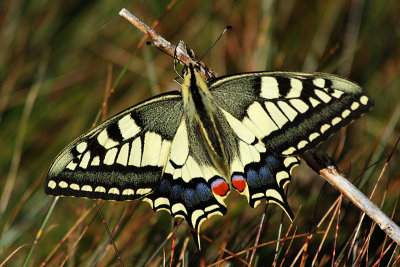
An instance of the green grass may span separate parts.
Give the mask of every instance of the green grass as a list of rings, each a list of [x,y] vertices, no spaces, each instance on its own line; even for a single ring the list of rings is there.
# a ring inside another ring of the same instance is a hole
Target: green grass
[[[108,117],[157,93],[180,89],[173,80],[177,76],[173,69],[173,60],[152,47],[135,48],[143,35],[117,14],[122,8],[126,8],[150,25],[164,13],[168,3],[164,1],[2,1],[0,7],[0,262],[8,266],[39,266],[46,261],[48,266],[119,266],[119,261],[92,199],[60,198],[51,212],[53,198],[44,194],[43,185],[47,170],[54,158],[68,143],[91,127],[101,107],[109,74],[113,85],[123,69],[127,68],[108,101]],[[396,222],[400,221],[397,202],[400,182],[399,149],[394,147],[399,134],[400,100],[400,2],[395,0],[349,1],[226,1],[193,1],[176,1],[160,22],[157,32],[173,43],[183,40],[200,56],[208,49],[227,24],[233,27],[204,59],[208,66],[220,74],[260,70],[318,71],[340,74],[357,82],[368,91],[376,103],[374,109],[318,148],[327,152],[356,186],[369,196],[390,153],[394,150],[394,154],[378,185],[372,200]],[[292,225],[276,205],[261,205],[255,209],[250,208],[244,198],[233,192],[227,201],[229,213],[223,217],[214,217],[202,225],[202,251],[197,251],[186,222],[174,222],[166,212],[154,213],[145,202],[104,202],[101,208],[125,265],[132,266],[170,264],[173,251],[173,266],[207,266],[217,262],[221,266],[246,266],[242,261],[249,263],[262,219],[265,214],[256,250],[251,265],[272,266],[275,256],[277,265],[304,264],[309,267],[315,258],[315,266],[330,265],[333,257],[338,265],[369,266],[379,262],[381,266],[392,265],[399,258],[398,248],[369,218],[364,218],[355,242],[351,243],[362,213],[346,199],[336,202],[340,194],[304,164],[297,168],[288,190],[288,199],[296,218]],[[276,240],[287,237],[276,250]],[[234,253],[243,260],[228,258]],[[35,243],[43,222],[47,222]],[[331,207],[333,211],[319,224]]]

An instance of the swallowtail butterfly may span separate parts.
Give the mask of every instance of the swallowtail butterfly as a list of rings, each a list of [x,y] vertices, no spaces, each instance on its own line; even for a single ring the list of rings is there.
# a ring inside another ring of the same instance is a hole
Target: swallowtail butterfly
[[[278,204],[292,218],[292,214],[284,193],[284,187],[290,182],[292,169],[300,163],[298,155],[315,146],[370,109],[373,103],[367,92],[351,81],[330,74],[285,72],[258,72],[234,74],[206,80],[200,77],[200,68],[190,63],[184,70],[181,90],[161,94],[127,109],[109,119],[75,140],[60,153],[49,170],[44,188],[47,194],[119,201],[141,199],[149,203],[154,210],[167,210],[172,216],[185,218],[189,225],[199,232],[200,224],[215,214],[224,215],[227,210],[223,200],[233,188],[246,197],[251,207],[256,207],[263,199]],[[194,234],[196,241],[200,245],[199,235]]]

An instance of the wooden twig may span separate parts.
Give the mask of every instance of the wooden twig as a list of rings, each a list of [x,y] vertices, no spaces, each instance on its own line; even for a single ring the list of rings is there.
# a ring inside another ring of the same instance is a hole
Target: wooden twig
[[[320,153],[305,152],[302,156],[309,166],[315,170],[319,175],[330,183],[374,221],[378,224],[381,229],[398,244],[400,244],[400,227],[395,223],[385,214],[375,204],[353,185],[335,165],[331,159],[326,154],[319,152]]]
[[[400,245],[400,228],[373,203],[346,178],[326,155],[312,153],[307,151],[302,157],[307,163],[313,169],[323,178],[329,182],[373,220],[377,223],[382,230],[397,243]],[[183,41],[179,42],[178,46],[173,45],[158,34],[135,16],[125,9],[122,9],[119,14],[140,30],[150,38],[155,46],[178,60],[183,65],[194,64],[200,66],[203,77],[208,77],[215,74],[212,70],[208,69],[203,62],[198,61],[192,50],[187,48]]]
[[[152,42],[155,46],[177,60],[184,66],[191,64],[199,66],[201,71],[201,75],[206,79],[211,77],[215,77],[216,75],[213,71],[208,69],[206,65],[202,62],[198,60],[193,51],[189,49],[183,41],[180,41],[177,46],[172,44],[157,33],[151,28],[127,10],[123,8],[119,13],[120,17],[121,16],[145,34]]]

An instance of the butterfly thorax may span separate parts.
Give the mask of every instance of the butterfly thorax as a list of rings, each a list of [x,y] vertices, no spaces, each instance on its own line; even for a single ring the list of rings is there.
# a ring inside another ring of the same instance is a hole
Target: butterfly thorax
[[[194,66],[191,63],[184,74],[184,80],[181,89],[183,98],[185,115],[184,119],[188,119],[188,123],[193,125],[193,127],[198,128],[202,138],[206,146],[210,156],[216,167],[220,168],[223,172],[227,172],[227,157],[224,145],[221,126],[218,119],[218,110],[214,99],[205,80],[201,76],[199,70]]]

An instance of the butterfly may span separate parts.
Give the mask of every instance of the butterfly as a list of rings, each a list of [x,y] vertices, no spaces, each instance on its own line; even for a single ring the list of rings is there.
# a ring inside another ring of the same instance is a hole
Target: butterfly
[[[283,189],[290,182],[292,169],[300,163],[298,156],[319,143],[366,112],[373,106],[373,102],[366,91],[351,81],[334,75],[321,73],[275,72],[258,72],[242,73],[207,79],[201,78],[199,65],[189,63],[184,69],[181,90],[164,93],[144,101],[117,114],[75,140],[60,153],[51,166],[45,182],[45,192],[50,195],[70,196],[119,201],[141,199],[149,203],[155,211],[166,210],[174,217],[184,218],[192,228],[197,229],[193,236],[200,248],[199,232],[201,224],[213,215],[225,215],[227,210],[224,200],[233,188],[246,197],[251,207],[255,208],[262,201],[279,204],[289,217],[294,218]]]

